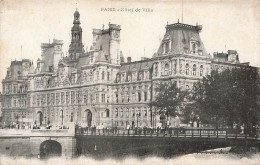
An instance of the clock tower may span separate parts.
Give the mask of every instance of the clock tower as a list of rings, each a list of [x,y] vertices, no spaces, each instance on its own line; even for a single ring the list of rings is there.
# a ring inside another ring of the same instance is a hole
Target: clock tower
[[[82,43],[82,29],[80,25],[80,15],[78,11],[76,10],[74,13],[74,19],[73,24],[74,24],[72,28],[71,29],[71,43],[69,47],[69,57],[74,60],[76,60],[81,53],[83,53],[83,47],[84,47]]]

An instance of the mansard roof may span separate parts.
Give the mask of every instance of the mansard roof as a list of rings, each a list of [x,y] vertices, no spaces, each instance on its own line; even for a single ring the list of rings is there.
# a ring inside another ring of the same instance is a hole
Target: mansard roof
[[[170,41],[171,50],[168,51],[171,52],[174,54],[184,54],[184,53],[188,54],[187,51],[190,51],[191,43],[191,41],[193,41],[197,43],[198,49],[199,50],[201,51],[202,55],[207,57],[211,58],[211,57],[207,52],[201,39],[199,35],[200,30],[201,32],[202,26],[199,25],[195,26],[179,23],[174,23],[176,24],[167,25],[166,28],[166,32],[158,50],[156,55],[154,56],[159,56],[163,54],[163,45],[165,41],[170,40],[171,42]]]
[[[149,69],[151,69],[153,64],[153,61],[149,60],[140,60],[142,61],[137,61],[129,63],[124,63],[122,64],[120,69],[119,71],[120,73],[125,72],[136,72],[143,71]]]

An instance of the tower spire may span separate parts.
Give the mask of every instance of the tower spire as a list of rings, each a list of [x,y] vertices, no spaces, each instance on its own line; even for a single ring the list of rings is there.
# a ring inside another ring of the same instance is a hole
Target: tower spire
[[[69,56],[72,58],[70,59],[75,59],[77,58],[79,54],[83,53],[82,34],[82,29],[80,25],[80,14],[77,8],[76,9],[75,13],[74,11],[74,16],[73,27],[71,29],[71,43],[69,49]]]

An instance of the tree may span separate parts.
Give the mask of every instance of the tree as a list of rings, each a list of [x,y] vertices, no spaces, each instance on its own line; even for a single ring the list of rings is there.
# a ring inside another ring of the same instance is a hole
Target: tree
[[[187,96],[187,92],[182,90],[179,88],[177,86],[175,82],[162,82],[155,88],[156,94],[155,100],[150,102],[150,106],[155,107],[157,111],[161,114],[165,114],[165,112],[167,116],[169,115],[175,117],[178,115],[179,115],[178,109],[184,101],[185,96]]]
[[[194,104],[199,109],[196,113],[201,117],[199,118],[205,122],[217,125],[216,126],[217,129],[219,125],[233,127],[234,124],[243,125],[245,126],[246,130],[256,124],[259,119],[259,107],[257,103],[260,94],[259,91],[259,78],[257,73],[254,68],[236,68],[238,69],[226,70],[220,73],[217,71],[212,71],[211,74],[204,78],[195,85],[194,90],[193,96],[195,101]]]

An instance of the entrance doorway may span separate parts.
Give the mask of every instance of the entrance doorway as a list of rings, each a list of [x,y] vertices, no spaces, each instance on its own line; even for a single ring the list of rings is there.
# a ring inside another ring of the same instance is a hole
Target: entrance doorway
[[[61,144],[59,142],[52,140],[49,140],[42,142],[40,146],[40,158],[44,159],[48,158],[53,157],[61,156],[62,150]]]

